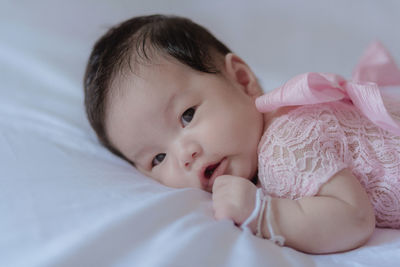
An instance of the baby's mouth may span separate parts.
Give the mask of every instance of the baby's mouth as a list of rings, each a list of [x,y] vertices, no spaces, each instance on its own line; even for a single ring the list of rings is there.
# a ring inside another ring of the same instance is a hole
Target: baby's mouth
[[[225,157],[220,160],[221,161],[209,163],[206,163],[210,165],[204,165],[202,169],[198,172],[198,177],[202,185],[202,188],[206,191],[211,192],[212,190],[213,185],[217,177],[218,177],[225,174],[227,168],[228,162],[227,158]]]
[[[219,163],[213,164],[207,167],[204,173],[205,178],[209,179],[213,176],[212,175],[217,167],[219,166],[221,162],[217,162]]]

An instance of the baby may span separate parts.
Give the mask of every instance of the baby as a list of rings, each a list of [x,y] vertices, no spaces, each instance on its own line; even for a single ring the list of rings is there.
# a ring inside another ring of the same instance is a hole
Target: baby
[[[307,253],[329,253],[349,250],[360,246],[368,240],[376,226],[400,228],[400,126],[392,117],[400,114],[393,111],[393,101],[386,104],[392,108],[390,115],[383,104],[378,86],[400,85],[400,71],[380,44],[374,44],[357,69],[353,81],[347,81],[338,75],[315,73],[301,74],[265,96],[256,78],[248,65],[205,29],[185,18],[171,16],[153,15],[133,18],[111,29],[97,41],[90,56],[84,80],[86,109],[89,120],[101,143],[114,153],[128,161],[141,172],[165,185],[176,188],[198,188],[212,193],[214,211],[216,219],[230,219],[244,229],[249,229],[256,235]],[[380,58],[378,68],[371,60],[371,54]]]

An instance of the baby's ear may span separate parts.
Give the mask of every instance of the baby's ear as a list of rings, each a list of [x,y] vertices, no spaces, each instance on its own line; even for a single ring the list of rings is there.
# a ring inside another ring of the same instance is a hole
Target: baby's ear
[[[239,84],[242,88],[246,94],[252,97],[257,97],[261,95],[262,91],[260,86],[255,75],[247,64],[238,56],[232,53],[228,53],[225,57],[225,68],[227,76],[233,81]]]

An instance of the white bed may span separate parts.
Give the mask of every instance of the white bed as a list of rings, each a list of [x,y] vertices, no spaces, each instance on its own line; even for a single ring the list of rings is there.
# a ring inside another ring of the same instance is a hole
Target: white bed
[[[364,247],[345,253],[317,256],[304,254],[289,248],[281,248],[243,232],[228,221],[216,221],[213,217],[210,194],[194,189],[179,190],[167,188],[142,176],[129,165],[100,146],[89,126],[83,108],[82,77],[87,58],[95,40],[111,26],[134,15],[157,13],[184,15],[207,27],[252,66],[260,78],[266,90],[272,89],[294,75],[308,71],[334,72],[349,77],[364,48],[374,39],[380,39],[392,53],[396,60],[400,62],[400,35],[397,27],[400,23],[400,1],[387,1],[273,1],[193,1],[178,0],[170,1],[104,1],[85,0],[61,1],[4,1],[0,5],[0,266],[201,266],[400,266],[400,230],[377,229],[372,238]]]

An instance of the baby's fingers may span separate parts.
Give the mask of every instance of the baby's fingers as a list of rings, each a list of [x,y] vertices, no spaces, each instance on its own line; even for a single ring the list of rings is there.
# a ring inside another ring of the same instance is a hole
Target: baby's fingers
[[[229,184],[228,186],[229,181],[229,177],[225,176],[219,176],[215,181],[213,185],[213,192],[212,196],[213,202],[214,215],[217,220],[228,219],[232,219],[232,217],[229,211],[230,211],[229,204]]]
[[[249,216],[254,208],[255,202],[255,196],[257,187],[248,180],[240,177],[225,175],[216,179],[213,186],[213,203],[214,215],[217,220],[226,219],[232,220],[239,225]]]
[[[213,193],[221,191],[230,181],[230,176],[226,175],[222,175],[222,176],[217,177],[213,184],[212,191]]]
[[[213,197],[213,202],[214,216],[217,220],[221,220],[226,219],[233,220],[232,208],[230,207],[229,206],[230,203],[222,198],[217,197]]]

